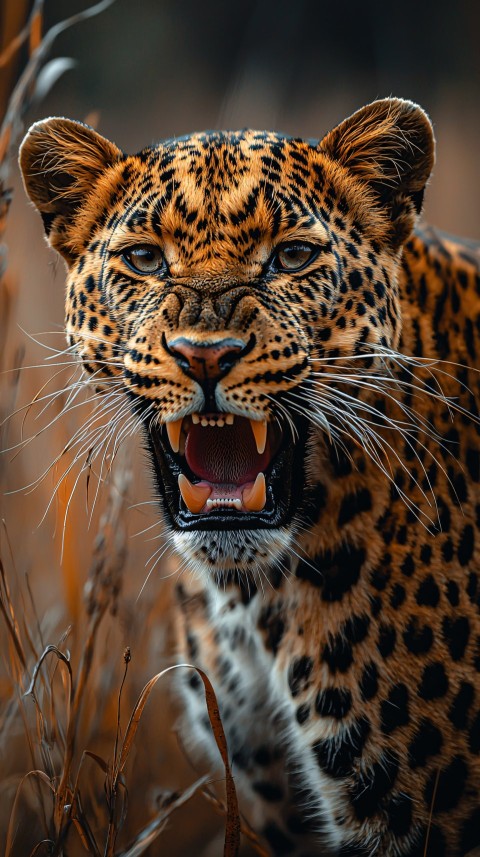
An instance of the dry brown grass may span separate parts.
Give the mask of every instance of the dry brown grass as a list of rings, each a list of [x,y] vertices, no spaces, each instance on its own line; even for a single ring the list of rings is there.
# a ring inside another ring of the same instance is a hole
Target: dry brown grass
[[[22,606],[18,614],[3,565],[0,559],[0,609],[8,634],[8,654],[7,659],[10,694],[3,716],[2,735],[13,737],[21,723],[28,746],[29,768],[19,780],[10,810],[4,855],[53,855],[76,854],[80,846],[94,857],[134,857],[141,854],[160,836],[173,812],[208,784],[208,776],[202,776],[192,785],[177,794],[157,795],[157,810],[136,833],[120,846],[127,815],[130,784],[127,767],[145,707],[159,680],[172,670],[193,668],[188,665],[173,665],[159,672],[146,683],[133,706],[126,727],[122,729],[122,694],[131,666],[131,651],[127,648],[123,655],[123,675],[113,695],[110,728],[114,735],[107,755],[87,749],[96,736],[99,710],[104,707],[104,722],[109,720],[107,683],[99,679],[99,672],[108,668],[108,662],[101,652],[102,625],[107,614],[116,617],[126,554],[126,535],[123,523],[128,483],[128,471],[124,465],[112,480],[96,539],[95,549],[87,581],[85,605],[86,621],[80,624],[81,640],[72,639],[79,653],[74,660],[67,646],[76,633],[68,628],[56,643],[45,645],[40,654],[37,645],[44,637],[32,602],[28,606],[26,594],[17,586]],[[225,738],[214,691],[206,674],[197,669],[204,685],[208,714],[225,769],[226,799],[225,855],[236,855],[239,849],[240,823],[234,784],[230,769]],[[133,770],[132,777],[135,788],[141,787]],[[93,720],[87,709],[93,705],[95,709]]]

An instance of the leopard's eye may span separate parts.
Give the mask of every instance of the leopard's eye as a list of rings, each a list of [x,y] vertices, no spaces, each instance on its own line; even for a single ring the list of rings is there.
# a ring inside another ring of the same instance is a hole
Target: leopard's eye
[[[276,252],[273,261],[273,265],[276,270],[283,271],[298,271],[305,267],[316,256],[316,248],[309,244],[298,242],[292,242],[292,243],[281,245]]]
[[[149,245],[141,245],[131,248],[123,254],[123,256],[128,265],[138,272],[151,274],[159,271],[164,266],[164,258],[162,252],[157,247]]]

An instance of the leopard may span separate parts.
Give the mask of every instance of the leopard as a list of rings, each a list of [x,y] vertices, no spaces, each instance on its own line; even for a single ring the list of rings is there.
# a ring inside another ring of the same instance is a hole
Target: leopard
[[[274,131],[208,131],[164,140],[130,156],[84,123],[56,116],[33,124],[21,145],[20,164],[26,192],[41,215],[49,245],[66,261],[66,341],[100,395],[113,387],[135,417],[144,441],[159,514],[180,564],[173,614],[179,659],[203,669],[215,688],[243,816],[269,854],[333,857],[462,857],[480,846],[480,450],[479,445],[480,245],[448,235],[421,222],[424,193],[436,159],[434,132],[428,114],[413,101],[390,97],[367,104],[319,139],[297,138]],[[185,747],[216,766],[219,762],[198,673],[186,670],[179,680]]]

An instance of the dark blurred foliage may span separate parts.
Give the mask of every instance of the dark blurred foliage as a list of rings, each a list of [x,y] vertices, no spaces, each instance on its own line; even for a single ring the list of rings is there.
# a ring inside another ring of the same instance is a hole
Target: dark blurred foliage
[[[144,122],[153,113],[162,117],[162,127],[171,104],[183,107],[185,127],[171,131],[190,130],[188,123],[189,111],[197,114],[196,105],[208,95],[217,120],[236,120],[238,111],[249,115],[248,105],[239,105],[243,91],[252,86],[255,102],[266,92],[270,120],[284,120],[305,108],[309,101],[330,100],[334,92],[342,92],[348,110],[378,96],[393,94],[414,98],[432,111],[449,90],[456,89],[464,98],[478,93],[480,82],[480,53],[478,46],[480,5],[472,0],[425,2],[323,2],[319,0],[244,0],[240,3],[217,0],[119,0],[107,13],[63,35],[58,48],[82,61],[76,73],[57,92],[59,98],[72,91],[87,111],[95,101],[98,108],[114,111],[127,120],[124,105],[132,103],[135,119],[141,109]],[[86,3],[55,0],[46,3],[46,20],[53,23],[69,10],[84,8]]]

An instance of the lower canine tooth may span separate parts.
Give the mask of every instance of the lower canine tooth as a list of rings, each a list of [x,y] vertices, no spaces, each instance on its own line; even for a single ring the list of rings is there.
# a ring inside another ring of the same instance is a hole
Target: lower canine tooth
[[[264,507],[266,503],[266,483],[264,474],[260,472],[257,476],[254,485],[250,488],[244,490],[242,496],[243,504],[248,511],[261,511]]]
[[[212,487],[193,485],[184,474],[180,473],[178,477],[178,484],[181,495],[190,512],[198,514],[204,506],[212,491]]]
[[[267,437],[267,424],[265,420],[259,421],[250,419],[250,423],[255,440],[258,454],[262,454],[265,450],[266,443]]]
[[[166,423],[166,428],[169,441],[173,451],[178,454],[179,450],[180,442],[180,437],[183,418]]]

